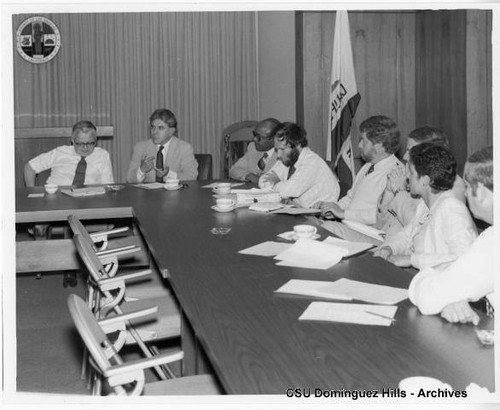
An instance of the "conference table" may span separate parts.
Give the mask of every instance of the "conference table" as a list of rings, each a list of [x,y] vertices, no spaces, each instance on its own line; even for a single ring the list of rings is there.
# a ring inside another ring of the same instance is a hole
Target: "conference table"
[[[231,394],[285,394],[287,389],[358,390],[396,389],[402,379],[414,376],[424,376],[436,378],[458,390],[463,390],[473,382],[494,392],[494,348],[481,345],[472,326],[451,324],[436,316],[423,316],[408,299],[398,304],[395,320],[389,327],[297,320],[314,298],[277,294],[273,292],[291,279],[333,281],[342,278],[402,288],[407,288],[414,273],[397,267],[368,253],[343,260],[327,270],[308,269],[277,266],[272,257],[238,254],[241,250],[265,241],[276,240],[278,234],[292,230],[294,225],[306,222],[303,216],[267,214],[239,208],[227,213],[216,212],[210,207],[215,204],[212,190],[201,187],[211,181],[188,181],[188,187],[175,191],[143,189],[127,184],[124,189],[93,197],[72,198],[59,192],[39,198],[28,198],[28,193],[43,192],[42,188],[17,189],[16,194],[16,223],[64,221],[70,213],[85,219],[126,218],[133,217],[155,262],[170,285],[181,307],[184,320],[182,344],[186,354],[185,373],[199,373],[208,367],[202,361],[207,361],[219,380],[225,392]],[[228,235],[220,236],[211,233],[212,227],[232,227]],[[493,320],[482,315],[479,328],[493,329]],[[322,240],[329,234],[326,230],[318,228]]]

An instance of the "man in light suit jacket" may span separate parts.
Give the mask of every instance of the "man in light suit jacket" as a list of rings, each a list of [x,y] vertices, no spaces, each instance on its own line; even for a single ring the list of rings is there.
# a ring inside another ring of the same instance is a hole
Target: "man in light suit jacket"
[[[132,157],[127,174],[127,182],[135,183],[150,182],[162,182],[168,178],[176,178],[182,180],[195,180],[198,174],[197,167],[198,165],[194,155],[192,146],[188,143],[177,138],[177,121],[174,114],[170,110],[164,109],[156,109],[150,117],[150,122],[151,126],[150,131],[151,138],[137,143],[134,148]]]

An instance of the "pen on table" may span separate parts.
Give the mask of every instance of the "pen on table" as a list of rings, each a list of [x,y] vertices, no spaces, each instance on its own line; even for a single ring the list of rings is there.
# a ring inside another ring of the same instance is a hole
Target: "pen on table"
[[[386,319],[391,320],[391,322],[395,322],[397,320],[391,317],[387,316],[377,313],[365,310],[364,312],[378,317]]]

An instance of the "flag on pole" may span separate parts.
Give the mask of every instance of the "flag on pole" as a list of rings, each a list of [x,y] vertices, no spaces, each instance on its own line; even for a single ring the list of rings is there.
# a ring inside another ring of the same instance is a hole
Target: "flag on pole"
[[[347,167],[350,173],[351,185],[355,176],[354,159],[352,153],[352,146],[350,134],[351,124],[361,97],[357,89],[355,77],[350,36],[348,14],[346,10],[336,10],[336,16],[332,60],[329,107],[329,115],[326,158],[329,162],[336,157],[335,168]]]

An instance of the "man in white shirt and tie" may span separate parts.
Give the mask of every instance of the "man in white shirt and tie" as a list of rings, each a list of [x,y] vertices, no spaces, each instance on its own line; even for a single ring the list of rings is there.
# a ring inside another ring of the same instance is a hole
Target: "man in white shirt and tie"
[[[314,205],[321,209],[324,216],[339,219],[345,219],[362,223],[370,226],[376,223],[378,201],[387,184],[387,175],[396,167],[405,168],[395,155],[400,146],[400,133],[395,122],[386,116],[372,116],[361,123],[359,128],[361,135],[359,146],[362,157],[366,162],[357,174],[352,187],[343,198],[336,202],[321,202]]]
[[[297,124],[286,122],[277,131],[274,139],[278,160],[271,170],[260,177],[258,187],[270,189],[281,194],[282,198],[287,199],[299,206],[305,208],[311,207],[315,203],[319,201],[337,201],[340,191],[338,181],[336,177],[323,159],[309,149],[305,130]]]
[[[138,142],[134,147],[133,153],[127,174],[127,182],[136,183],[163,182],[167,178],[173,178],[183,180],[196,180],[198,173],[198,165],[194,155],[192,146],[188,143],[177,138],[177,121],[175,116],[169,109],[156,109],[150,117],[150,139]]]
[[[276,163],[277,157],[274,147],[274,136],[277,130],[280,125],[279,121],[273,118],[267,118],[257,124],[252,132],[254,137],[253,142],[249,143],[246,153],[230,168],[229,173],[230,178],[242,181],[248,181],[257,184],[261,175],[269,171]]]
[[[41,154],[31,160],[25,165],[24,172],[25,185],[32,188],[35,184],[36,174],[37,174],[50,168],[51,172],[47,182],[58,185],[70,185],[79,186],[91,184],[109,184],[114,182],[111,162],[109,153],[105,150],[96,146],[97,140],[97,130],[93,123],[84,119],[74,125],[72,131],[72,145],[67,145],[58,147],[46,153]]]

